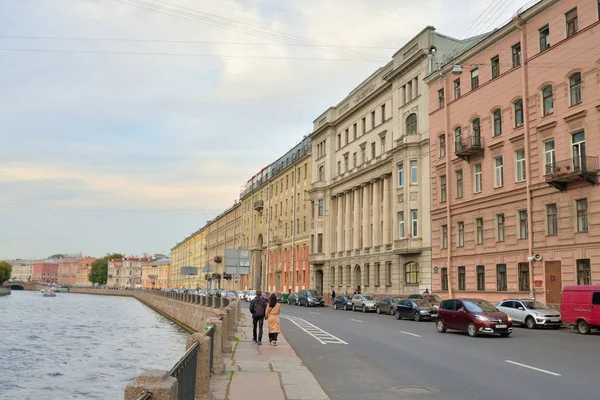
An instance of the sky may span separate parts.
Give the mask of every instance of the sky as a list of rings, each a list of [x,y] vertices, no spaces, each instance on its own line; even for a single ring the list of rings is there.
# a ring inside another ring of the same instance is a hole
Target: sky
[[[34,0],[0,0],[0,258],[42,258],[57,253],[80,253],[100,257],[108,252],[168,254],[172,247],[239,199],[240,189],[251,176],[282,155],[312,131],[312,120],[344,97],[427,25],[446,35],[463,38],[486,32],[506,22],[528,0]]]

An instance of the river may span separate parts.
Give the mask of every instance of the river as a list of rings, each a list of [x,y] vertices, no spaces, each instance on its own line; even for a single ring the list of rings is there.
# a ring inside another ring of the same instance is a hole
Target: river
[[[125,386],[144,370],[151,369],[169,370],[185,352],[185,342],[189,334],[173,322],[132,298],[126,297],[59,293],[54,297],[43,297],[39,292],[25,291],[14,291],[8,296],[0,296],[0,400],[30,400],[96,399],[111,400],[122,399]]]

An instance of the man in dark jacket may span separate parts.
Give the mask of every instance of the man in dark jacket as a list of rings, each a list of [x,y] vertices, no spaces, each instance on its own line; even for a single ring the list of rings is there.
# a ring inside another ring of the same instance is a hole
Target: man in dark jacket
[[[253,341],[260,345],[262,344],[263,326],[265,314],[267,306],[266,299],[262,298],[262,294],[261,290],[256,290],[256,297],[250,302],[250,306],[249,308],[253,318]],[[257,325],[258,327],[258,336],[257,333]]]

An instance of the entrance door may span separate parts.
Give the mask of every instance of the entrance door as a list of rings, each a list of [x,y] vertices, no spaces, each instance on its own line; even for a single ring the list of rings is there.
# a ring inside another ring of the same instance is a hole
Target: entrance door
[[[562,285],[561,272],[561,261],[545,261],[546,293],[546,303],[560,304],[561,298]]]
[[[361,286],[361,269],[360,265],[356,265],[355,268],[355,289],[359,289]]]
[[[315,290],[318,292],[323,294],[323,271],[320,269],[315,271]]]

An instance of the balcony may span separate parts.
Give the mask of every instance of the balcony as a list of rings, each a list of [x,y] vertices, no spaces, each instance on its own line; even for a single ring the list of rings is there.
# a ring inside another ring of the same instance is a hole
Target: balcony
[[[317,253],[315,254],[310,254],[309,257],[309,263],[313,265],[324,265],[325,257],[326,256],[322,253]]]
[[[262,200],[258,200],[254,201],[254,210],[261,211],[263,210],[264,206],[264,201]]]
[[[279,236],[273,236],[272,241],[273,244],[276,245],[282,245],[282,241],[283,241],[281,237]]]
[[[325,187],[326,186],[326,182],[323,180],[319,181],[318,181],[311,184],[311,189],[321,189]]]
[[[455,144],[455,154],[462,159],[469,162],[470,157],[484,154],[484,139],[479,136],[474,136],[462,137],[456,137]]]
[[[402,238],[404,239],[395,240],[393,246],[393,250],[394,254],[401,255],[415,254],[416,255],[421,254],[422,250],[422,238]]]
[[[597,174],[599,167],[598,157],[582,156],[584,157],[576,157],[554,163],[546,164],[545,169],[545,173],[546,183],[560,191],[566,191],[568,182],[581,181],[586,181],[594,185],[598,183]]]

